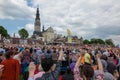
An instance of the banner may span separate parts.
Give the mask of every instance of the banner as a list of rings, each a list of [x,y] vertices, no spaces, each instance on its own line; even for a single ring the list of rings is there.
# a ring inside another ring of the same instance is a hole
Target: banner
[[[72,43],[72,37],[71,32],[68,28],[67,31],[68,43]]]

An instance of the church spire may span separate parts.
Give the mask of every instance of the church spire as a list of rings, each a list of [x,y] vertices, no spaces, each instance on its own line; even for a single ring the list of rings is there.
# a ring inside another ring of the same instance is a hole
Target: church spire
[[[41,27],[40,16],[39,11],[39,7],[37,7],[36,14],[36,16],[34,26],[34,33],[32,34],[35,34],[40,35],[41,29]]]
[[[40,19],[39,14],[40,16],[39,12],[39,8],[37,8],[36,15],[36,19]]]
[[[44,33],[44,24],[42,30]]]

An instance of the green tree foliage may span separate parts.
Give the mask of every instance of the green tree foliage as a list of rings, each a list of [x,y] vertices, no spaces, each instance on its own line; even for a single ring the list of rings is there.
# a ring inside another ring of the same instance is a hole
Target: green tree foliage
[[[100,39],[98,39],[92,38],[90,41],[91,44],[105,44],[104,40]]]
[[[100,44],[105,44],[105,42],[101,39],[96,39],[96,42]]]
[[[10,36],[7,31],[3,26],[0,26],[0,34],[4,37],[10,37]]]
[[[90,42],[90,41],[86,39],[82,42],[85,44],[89,44]]]
[[[113,39],[106,39],[105,42],[108,46],[109,45],[114,46],[114,44],[112,40]]]
[[[93,37],[90,41],[91,44],[97,44],[95,37],[94,39]]]
[[[21,38],[26,39],[29,35],[26,29],[22,28],[24,29],[19,30],[18,32]]]

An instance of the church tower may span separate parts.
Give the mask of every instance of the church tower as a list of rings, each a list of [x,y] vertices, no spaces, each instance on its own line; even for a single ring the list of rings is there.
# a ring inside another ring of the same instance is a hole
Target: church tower
[[[43,33],[45,31],[44,26],[43,24],[42,31]]]
[[[41,31],[41,24],[40,19],[39,8],[37,8],[35,21],[34,26],[34,33],[32,34],[36,35],[40,35]]]

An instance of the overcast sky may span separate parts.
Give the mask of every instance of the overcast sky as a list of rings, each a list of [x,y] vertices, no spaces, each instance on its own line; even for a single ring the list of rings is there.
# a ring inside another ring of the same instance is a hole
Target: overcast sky
[[[0,25],[4,26],[8,31],[9,34],[13,35],[13,33],[16,33],[16,35],[18,34],[18,30],[22,28],[24,28],[28,30],[31,36],[34,30],[34,22],[36,11],[37,6],[39,5],[40,15],[41,20],[41,24],[45,26],[45,30],[46,29],[51,26],[55,31],[57,33],[64,34],[62,35],[67,35],[66,29],[70,29],[72,33],[72,35],[76,35],[80,37],[82,36],[84,39],[99,38],[105,39],[112,38],[115,43],[120,43],[120,4],[119,6],[120,0],[0,0]]]

